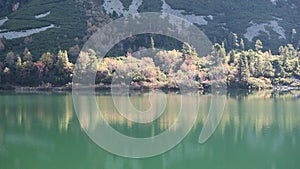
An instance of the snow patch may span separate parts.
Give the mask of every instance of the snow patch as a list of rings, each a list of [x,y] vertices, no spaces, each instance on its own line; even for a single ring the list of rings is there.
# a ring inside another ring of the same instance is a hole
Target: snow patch
[[[103,6],[107,14],[113,14],[114,12],[119,16],[123,15],[124,16],[132,15],[138,13],[138,9],[142,4],[143,0],[133,0],[128,10],[125,10],[123,5],[121,1],[119,0],[104,0]],[[185,19],[192,23],[194,23],[200,25],[207,25],[208,23],[209,22],[205,19],[213,20],[213,16],[212,15],[204,16],[196,16],[195,14],[187,15],[182,14],[186,11],[182,10],[175,10],[170,7],[165,1],[166,0],[162,0],[163,3],[162,8],[162,12],[171,14]]]
[[[3,19],[0,19],[0,26],[1,26],[6,22],[9,20],[7,16]]]
[[[298,7],[294,4],[295,3],[291,4],[290,8],[292,9],[296,9]]]
[[[270,0],[270,1],[273,5],[277,5],[277,0]]]
[[[30,29],[26,30],[16,31],[10,31],[6,29],[0,29],[0,38],[13,39],[24,37],[30,36],[30,35],[42,32],[47,30],[51,28],[55,28],[55,27],[52,23],[51,25],[43,27]],[[45,17],[49,15],[50,13],[50,11],[48,11],[48,12],[37,15],[35,15],[36,20],[37,19]],[[7,16],[3,19],[0,19],[0,26],[5,25],[3,24],[9,20]]]
[[[39,28],[32,29],[16,32],[18,31],[13,31],[0,33],[0,38],[4,38],[3,37],[7,39],[14,39],[24,37],[30,36],[30,35],[42,32],[47,30],[51,28],[55,28],[55,27],[52,23],[51,25]]]
[[[213,20],[213,16],[211,15],[206,16],[211,20]]]
[[[208,23],[209,22],[204,19],[207,16],[197,16],[193,14],[191,15],[186,15],[182,14],[186,11],[182,10],[175,10],[170,7],[165,1],[166,0],[162,0],[163,4],[162,8],[162,12],[165,13],[171,14],[185,19],[192,23],[194,23],[200,25],[207,25]],[[213,19],[213,16],[212,15],[208,15],[207,17],[211,20]]]
[[[286,39],[285,30],[280,26],[279,25],[277,21],[274,20],[269,22],[270,24],[269,25],[272,29],[274,31],[278,34],[279,34],[279,39]]]
[[[13,5],[12,10],[14,12],[18,10],[20,6],[20,3],[18,1],[17,3]]]
[[[45,17],[49,15],[50,15],[50,11],[48,11],[48,12],[37,15],[35,15],[36,20],[37,19]]]
[[[113,14],[114,11],[118,16],[124,15],[123,16],[133,15],[132,14],[138,13],[138,9],[142,4],[143,0],[133,0],[128,10],[125,10],[123,5],[121,1],[119,0],[104,0],[104,2],[103,6],[107,14]]]
[[[265,28],[270,28],[279,35],[278,38],[279,39],[286,39],[285,31],[280,25],[279,27],[278,21],[274,20],[272,20],[267,23],[263,23],[259,24],[255,23],[252,21],[250,22],[251,26],[246,29],[247,32],[244,35],[244,37],[250,41],[252,41],[254,37],[256,37],[260,35],[260,32],[265,32],[269,37],[270,40],[270,32]]]
[[[271,0],[269,1],[273,4],[271,5],[277,5],[277,2],[280,0]],[[288,1],[288,0],[284,0],[286,4]]]
[[[244,37],[250,41],[252,41],[254,37],[256,37],[260,35],[260,32],[264,32],[268,34],[269,37],[270,35],[268,31],[267,31],[265,27],[268,25],[266,23],[258,24],[252,22],[254,21],[252,21],[249,23],[253,25],[249,27],[245,30],[247,31],[244,35]]]

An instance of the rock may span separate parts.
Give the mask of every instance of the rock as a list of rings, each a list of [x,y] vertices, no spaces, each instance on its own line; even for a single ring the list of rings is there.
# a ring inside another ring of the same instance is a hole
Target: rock
[[[0,51],[3,51],[5,49],[4,40],[0,38]]]
[[[14,4],[12,10],[13,12],[18,10],[20,5],[19,1],[18,3]]]

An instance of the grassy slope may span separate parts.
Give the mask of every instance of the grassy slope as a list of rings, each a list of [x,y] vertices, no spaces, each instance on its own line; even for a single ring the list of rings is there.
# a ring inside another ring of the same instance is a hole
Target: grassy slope
[[[246,29],[251,26],[250,21],[254,21],[256,23],[266,23],[271,20],[277,20],[274,18],[282,18],[278,22],[280,26],[284,28],[287,39],[278,39],[278,34],[270,28],[266,28],[270,33],[270,40],[266,33],[262,32],[258,38],[261,39],[264,45],[265,49],[270,49],[273,51],[278,51],[278,47],[291,42],[291,31],[294,27],[298,32],[295,39],[300,39],[300,0],[278,0],[276,7],[268,0],[197,0],[164,0],[174,9],[185,10],[187,14],[193,14],[205,16],[210,15],[214,15],[214,21],[209,21],[209,25],[201,26],[200,27],[208,36],[212,42],[222,42],[228,35],[231,31],[238,34],[240,38],[246,33]],[[139,12],[149,12],[160,11],[162,4],[161,0],[151,0],[153,1],[144,0],[142,5],[139,8]],[[251,43],[245,39],[244,40],[248,48],[254,48],[254,43],[257,38],[256,36]],[[131,4],[132,0],[121,0],[126,9]],[[293,5],[297,7],[295,10],[290,7]],[[229,30],[225,30],[221,27],[223,26]],[[226,26],[222,25],[226,22]]]
[[[262,33],[260,37],[266,49],[270,48],[274,51],[277,51],[279,46],[287,43],[291,41],[291,35],[290,30],[295,27],[298,33],[296,38],[300,40],[300,15],[297,9],[291,10],[290,5],[293,4],[300,8],[300,0],[289,0],[288,4],[279,2],[277,6],[273,6],[269,0],[249,0],[245,1],[229,0],[225,1],[221,0],[165,0],[173,9],[183,9],[187,12],[205,16],[210,15],[214,15],[214,20],[209,22],[209,24],[201,27],[208,36],[214,42],[220,42],[226,37],[230,31],[237,33],[240,36],[246,32],[246,28],[250,26],[249,21],[252,20],[257,23],[267,22],[275,17],[284,19],[278,23],[288,32],[286,32],[287,40],[278,40],[275,32],[271,30],[271,40],[269,40],[267,35]],[[86,29],[86,20],[85,13],[74,6],[74,0],[29,0],[19,10],[7,16],[11,19],[3,25],[0,29],[19,30],[34,28],[54,24],[60,28],[49,30],[32,36],[33,41],[31,43],[23,44],[24,38],[6,41],[6,50],[0,53],[0,62],[8,51],[13,51],[16,53],[21,53],[25,47],[29,48],[36,59],[44,52],[48,51],[55,52],[59,49],[67,49],[76,44],[73,38],[83,36]],[[161,11],[162,0],[154,0],[152,1],[144,0],[139,9],[140,12]],[[33,18],[35,15],[47,12],[51,10],[51,14],[44,18],[38,19]],[[127,9],[133,0],[121,0]],[[223,31],[221,23],[226,23],[225,27],[229,29],[228,31]],[[244,40],[248,47],[254,48],[254,45]],[[103,3],[103,0],[92,0],[98,4]]]
[[[270,20],[274,20],[274,16],[275,17],[283,19],[282,21],[279,21],[279,25],[283,27],[286,31],[287,40],[278,40],[276,32],[272,31],[270,32],[271,36],[271,40],[264,34],[258,38],[262,39],[265,47],[273,49],[274,51],[277,50],[280,45],[287,43],[291,41],[291,30],[296,27],[298,34],[297,36],[300,40],[300,16],[299,9],[292,9],[289,7],[293,4],[299,8],[300,8],[300,0],[289,0],[288,2],[284,2],[280,1],[277,6],[272,5],[269,0],[243,0],[239,1],[235,0],[226,0],[228,1],[220,0],[165,0],[172,8],[177,9],[183,9],[190,12],[198,15],[202,15],[206,16],[210,14],[214,16],[214,20],[209,25],[201,27],[210,38],[212,41],[216,38],[219,41],[227,37],[226,34],[230,32],[224,32],[218,24],[222,23],[226,23],[226,28],[233,32],[237,33],[240,37],[246,32],[246,28],[250,26],[250,21],[252,20],[256,23],[261,23],[266,22]],[[248,44],[251,48],[254,44]]]
[[[10,20],[5,23],[0,29],[16,30],[16,31],[34,28],[41,27],[53,24],[60,28],[55,28],[36,34],[32,35],[32,43],[23,44],[24,38],[15,39],[6,41],[6,50],[1,52],[0,55],[3,58],[5,54],[9,51],[13,51],[17,53],[22,53],[23,49],[26,47],[30,49],[35,58],[39,58],[42,53],[48,51],[56,52],[59,49],[67,49],[72,46],[76,44],[73,38],[82,38],[86,29],[86,20],[85,13],[75,6],[74,0],[31,0],[26,4],[21,7],[18,11],[11,13],[8,16]],[[36,20],[34,16],[51,10],[51,14],[43,18],[37,19]]]

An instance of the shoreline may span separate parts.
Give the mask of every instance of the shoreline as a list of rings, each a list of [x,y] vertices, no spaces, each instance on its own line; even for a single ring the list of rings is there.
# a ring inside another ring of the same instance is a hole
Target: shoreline
[[[0,86],[0,91],[5,91],[26,92],[36,92],[40,91],[51,92],[71,92],[72,90],[72,85],[64,86],[37,86],[33,87],[27,86],[20,86],[7,85],[3,86]],[[283,91],[300,90],[300,87],[284,86],[274,86],[271,88],[252,89],[240,88],[228,88],[225,90],[240,90],[259,91],[266,90]],[[135,91],[148,91],[153,90],[172,91],[180,91],[180,88],[156,87],[158,88],[141,87],[131,86],[130,85],[129,89]],[[93,85],[95,86],[87,87],[77,87],[76,89],[82,90],[82,91],[86,90],[93,89],[96,91],[107,91],[112,89],[112,85]],[[198,91],[200,91],[205,92],[210,91],[210,87],[206,88],[199,88]],[[123,85],[116,85],[115,88],[124,88],[127,86]]]

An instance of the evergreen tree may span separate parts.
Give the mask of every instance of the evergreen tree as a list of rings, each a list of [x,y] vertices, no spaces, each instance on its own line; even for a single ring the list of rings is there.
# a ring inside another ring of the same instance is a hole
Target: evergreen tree
[[[282,46],[279,48],[279,52],[282,57],[283,59],[284,57],[284,60],[290,59],[294,59],[294,58],[298,57],[298,51],[295,49],[294,48],[292,44],[287,44],[287,46]]]
[[[5,59],[5,63],[7,67],[12,68],[14,67],[17,60],[17,59],[16,55],[12,52],[8,52]]]
[[[32,62],[33,58],[31,53],[28,48],[25,48],[23,54],[24,62],[28,62],[26,61],[31,62]]]
[[[220,44],[217,43],[213,45],[212,54],[213,58],[213,62],[215,62],[217,64],[225,63],[226,53],[225,47],[224,49]]]
[[[274,75],[274,76],[278,78],[279,77],[285,77],[286,74],[284,68],[283,69],[283,65],[282,61],[281,61],[278,59],[277,59],[273,61],[272,64],[275,70]]]
[[[235,63],[237,59],[235,58],[237,58],[235,52],[234,51],[230,51],[229,54],[229,59],[228,64],[230,64]]]
[[[264,64],[264,69],[263,76],[267,78],[273,78],[275,74],[275,71],[271,62],[269,61],[265,61]]]
[[[151,49],[154,50],[155,48],[155,43],[153,38],[152,36],[150,40],[151,42]]]
[[[293,28],[292,31],[291,43],[294,44],[294,40],[295,36],[297,33],[296,29]]]
[[[60,50],[57,57],[57,62],[55,64],[55,74],[56,78],[55,79],[55,83],[60,84],[65,84],[69,81],[71,81],[71,77],[73,69],[73,64],[69,62],[68,54],[67,51],[62,51]]]
[[[258,77],[257,78],[263,75],[264,71],[264,63],[262,55],[258,54],[255,58],[254,63],[254,77]]]
[[[17,60],[16,65],[17,67],[21,67],[22,65],[22,60],[20,56],[17,56]]]
[[[240,43],[240,48],[241,50],[245,50],[245,46],[243,38],[241,38]]]
[[[239,46],[238,37],[236,33],[230,32],[229,37],[229,43],[228,41],[230,49],[237,49]]]
[[[258,51],[259,51],[263,48],[263,44],[262,44],[261,40],[257,39],[259,40],[256,40],[255,46],[255,50]]]
[[[90,49],[88,51],[79,53],[79,57],[76,65],[74,68],[74,72],[77,79],[78,80],[80,80],[80,82],[85,82],[84,78],[85,79],[91,79],[86,81],[90,81],[96,77],[92,76],[97,73],[97,67],[99,63],[97,57],[96,58],[96,53],[94,50]]]
[[[55,76],[54,69],[54,62],[52,54],[49,52],[47,52],[43,54],[39,60],[44,66],[42,77],[43,82],[48,83],[53,83],[54,81],[54,74]]]
[[[197,52],[196,52],[195,48],[194,48],[189,44],[186,42],[184,42],[182,46],[182,52],[183,56],[191,55],[196,56],[197,56]]]
[[[241,53],[241,54],[238,61],[238,69],[237,67],[238,73],[238,78],[242,83],[247,81],[247,80],[250,76],[249,66],[248,64],[248,60],[247,56],[243,53]]]

